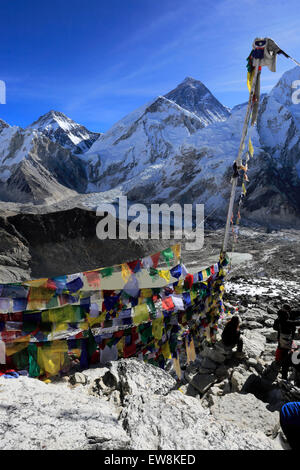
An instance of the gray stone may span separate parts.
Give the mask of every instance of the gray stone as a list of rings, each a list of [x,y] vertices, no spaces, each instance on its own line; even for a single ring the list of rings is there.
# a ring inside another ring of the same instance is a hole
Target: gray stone
[[[197,373],[193,378],[191,382],[192,386],[196,389],[202,394],[206,392],[217,380],[214,374],[203,374]]]
[[[81,386],[72,389],[64,382],[53,384],[46,384],[41,381],[25,377],[12,380],[6,380],[0,377],[0,394],[1,398],[0,417],[1,424],[0,433],[0,450],[68,450],[93,449],[95,444],[90,437],[98,438],[97,448],[108,449],[112,447],[126,449],[130,439],[118,421],[119,411],[110,403],[98,397],[89,396],[86,392],[87,387]]]
[[[112,391],[116,389],[120,391],[122,396],[126,396],[128,394],[150,393],[163,394],[167,393],[176,386],[176,380],[168,373],[162,369],[135,359],[122,359],[108,364],[109,370],[103,377],[103,381],[107,387],[110,387]],[[148,380],[150,376],[152,380]]]
[[[213,394],[211,395],[222,396],[223,394],[223,390],[217,386],[217,384],[213,386],[209,389],[209,393]]]
[[[203,367],[200,367],[198,370],[198,374],[207,375],[212,374],[212,369],[208,369]]]
[[[253,449],[274,450],[280,448],[275,442],[259,430],[254,432],[244,427],[240,427],[237,422],[231,423],[214,417],[208,410],[203,408],[197,399],[183,394],[178,391],[173,391],[167,396],[150,395],[128,396],[126,400],[126,406],[121,414],[121,418],[123,427],[131,438],[131,449],[158,450],[231,450],[248,450]],[[218,396],[213,398],[220,399]]]
[[[221,365],[216,369],[215,373],[218,378],[220,378],[228,376],[228,369],[225,365]]]
[[[224,395],[231,392],[231,385],[229,381],[228,379],[227,382],[226,380],[223,388],[223,393]]]
[[[244,323],[243,324],[243,329],[247,329],[246,328],[250,330],[255,329],[259,329],[263,328],[263,325],[261,323],[251,320],[253,321],[248,321]]]
[[[243,332],[243,341],[244,343],[243,350],[247,356],[254,359],[261,356],[264,351],[265,346],[266,342],[266,339],[262,334],[255,330],[251,331],[247,330]]]
[[[73,389],[63,380],[47,385],[40,381],[24,377],[10,381],[0,378],[0,394],[1,398],[0,419],[2,424],[0,428],[0,449],[97,449],[101,450],[144,449],[158,450],[213,449],[278,449],[278,444],[262,433],[250,419],[248,429],[243,424],[217,418],[201,405],[216,406],[221,395],[230,391],[231,386],[228,380],[218,383],[215,374],[202,375],[198,373],[192,377],[192,383],[182,385],[176,392],[177,383],[170,374],[158,368],[134,359],[122,360],[108,364],[109,368],[100,368],[82,372],[89,380],[88,386],[82,384]],[[247,381],[248,372],[241,363],[233,372]],[[243,405],[235,399],[231,404],[233,413],[243,409]],[[229,404],[226,408],[229,415]]]
[[[278,423],[279,419],[279,412],[272,412],[267,409],[267,404],[259,400],[253,395],[249,393],[245,394],[232,393],[221,397],[215,397],[213,405],[210,410],[212,414],[216,419],[234,424],[240,428],[256,431],[262,431],[266,436],[271,436],[275,427]]]
[[[278,334],[276,331],[269,328],[264,328],[260,330],[260,333],[265,337],[268,342],[277,342],[277,338]]]
[[[201,367],[206,369],[210,369],[215,370],[217,368],[217,364],[214,361],[207,357],[206,356],[203,360]]]
[[[231,380],[231,391],[234,392],[240,392],[242,391],[247,380],[252,374],[250,371],[246,371],[246,370],[242,372],[237,370],[234,370],[231,377],[230,382]]]
[[[225,361],[228,354],[228,349],[226,352],[223,343],[220,341],[213,346],[215,347],[208,347],[206,346],[201,353],[201,357],[210,359],[216,363],[222,364]]]
[[[253,358],[248,358],[247,363],[251,368],[251,366],[254,367],[257,365],[257,360]]]
[[[277,315],[277,310],[273,308],[268,306],[267,308],[267,312],[271,315],[275,315],[273,316]]]
[[[274,319],[273,319],[268,318],[264,320],[264,324],[266,327],[271,328],[273,327]]]

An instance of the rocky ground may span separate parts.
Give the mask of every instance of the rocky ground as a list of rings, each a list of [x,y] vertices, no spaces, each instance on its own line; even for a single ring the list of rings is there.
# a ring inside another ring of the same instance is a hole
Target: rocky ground
[[[62,382],[48,384],[25,377],[13,380],[0,379],[1,407],[0,449],[139,449],[162,450],[175,449],[179,450],[214,449],[267,449],[271,450],[280,448],[280,443],[272,438],[278,419],[278,413],[269,411],[268,406],[253,395],[234,392],[223,395],[211,393],[208,397],[213,397],[211,408],[201,396],[208,396],[191,386],[193,391],[186,391],[184,385],[179,388],[172,374],[133,359],[110,364],[107,368],[87,370],[76,374],[76,379],[80,382],[83,376],[87,377],[87,385]],[[238,412],[243,409],[242,417]]]
[[[104,367],[74,372],[67,376],[54,378],[49,384],[25,376],[10,380],[0,377],[0,422],[0,449],[31,449],[166,450],[277,450],[289,448],[280,430],[279,423],[279,409],[286,401],[300,401],[300,391],[295,373],[291,371],[288,382],[282,381],[280,372],[274,364],[274,354],[276,347],[276,335],[271,326],[277,313],[267,303],[242,305],[243,297],[237,303],[235,295],[228,293],[226,305],[228,311],[235,312],[238,305],[243,322],[242,334],[244,343],[244,356],[240,357],[225,351],[220,341],[213,347],[204,346],[193,363],[187,366],[185,355],[181,354],[182,380],[177,379],[171,363],[166,371],[134,359],[125,359],[109,363]],[[225,319],[220,324],[220,331]]]
[[[279,427],[279,410],[284,402],[300,400],[299,379],[292,370],[288,382],[282,381],[280,372],[274,363],[277,334],[272,328],[277,310],[283,302],[299,308],[300,268],[300,232],[291,230],[273,231],[255,227],[240,229],[239,243],[229,249],[232,265],[227,279],[225,299],[226,317],[220,321],[220,331],[230,314],[237,313],[241,316],[244,345],[244,358],[226,354],[219,341],[213,349],[207,346],[200,351],[195,362],[189,365],[185,364],[185,356],[181,357],[183,374],[181,381],[176,380],[172,366],[165,371],[132,359],[110,363],[105,367],[91,369],[53,380],[50,384],[26,377],[9,380],[0,377],[0,449],[227,449],[263,449],[268,450],[288,448],[281,435]],[[217,261],[224,231],[219,229],[206,232],[204,249],[197,253],[183,250],[184,263],[192,273]],[[2,268],[5,273],[4,240],[15,255],[15,267],[23,249],[29,260],[35,250],[24,242],[21,219],[12,228],[2,223],[0,229],[8,235],[2,239]],[[63,250],[63,244],[54,240],[55,246]],[[13,247],[12,238],[18,239],[20,244]],[[295,339],[300,345],[300,335]]]

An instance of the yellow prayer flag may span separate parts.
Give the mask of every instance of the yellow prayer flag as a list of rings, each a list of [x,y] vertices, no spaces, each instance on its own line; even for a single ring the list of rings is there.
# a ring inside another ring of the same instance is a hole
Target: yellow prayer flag
[[[118,353],[118,357],[123,357],[123,353],[125,341],[124,335],[118,342],[116,346],[117,346]]]
[[[174,288],[176,294],[179,294],[183,292],[184,290],[184,280],[182,279],[181,278],[178,282],[177,286],[175,286],[175,290]]]
[[[100,315],[96,317],[93,317],[88,314],[87,315],[87,319],[89,326],[94,326],[92,325],[101,323],[100,316]],[[104,321],[103,319],[102,321]]]
[[[189,364],[191,362],[190,351],[189,345],[188,343],[188,339],[187,337],[185,343],[186,349],[187,363]]]
[[[54,322],[52,331],[54,332],[67,331],[68,329],[68,323],[62,322],[58,323],[55,323]]]
[[[170,271],[168,270],[159,270],[158,272],[159,276],[166,280],[168,284],[170,281]]]
[[[169,359],[171,357],[170,346],[169,348],[169,343],[167,340],[167,342],[163,344],[161,348],[162,352],[163,355],[165,359]]]
[[[106,312],[102,312],[99,317],[99,322],[101,323],[105,321],[106,316]]]
[[[254,154],[254,150],[251,139],[249,136],[249,142],[248,149],[251,156],[252,158]]]
[[[153,293],[152,289],[148,288],[142,288],[140,292],[141,293],[141,297],[146,298],[152,298],[153,294]]]
[[[49,278],[43,278],[41,279],[25,281],[23,284],[24,285],[32,287],[41,287],[47,285],[48,279]]]
[[[125,263],[121,265],[121,274],[124,282],[126,283],[129,279],[131,275],[132,274],[130,269],[126,262]]]
[[[134,310],[133,317],[133,321],[135,325],[138,325],[149,320],[149,310],[147,304],[143,303],[145,304],[140,304],[135,306],[133,309]]]
[[[68,347],[67,341],[53,341],[50,346],[45,345],[38,347],[37,354],[37,361],[41,371],[45,372],[51,376],[57,374],[62,369],[64,364],[67,357]]]
[[[252,72],[247,72],[247,86],[250,94],[251,90],[253,81],[254,73]]]
[[[152,326],[152,334],[155,339],[159,341],[160,340],[161,340],[163,333],[164,322],[164,318],[162,317],[154,320],[153,319]]]
[[[6,345],[6,352],[5,352],[7,356],[10,356],[28,347],[29,342],[28,340],[25,342],[19,342],[11,343]]]
[[[32,287],[31,285],[29,292],[27,310],[34,310],[44,308],[49,301],[51,300],[55,293],[53,290],[48,289],[44,287]]]
[[[179,260],[181,256],[181,244],[175,244],[177,245],[173,245],[171,248],[173,252],[175,257],[176,257],[178,261]]]
[[[80,306],[66,305],[60,308],[50,309],[42,311],[42,322],[63,323],[61,322],[70,323],[77,322],[81,320],[80,313]]]

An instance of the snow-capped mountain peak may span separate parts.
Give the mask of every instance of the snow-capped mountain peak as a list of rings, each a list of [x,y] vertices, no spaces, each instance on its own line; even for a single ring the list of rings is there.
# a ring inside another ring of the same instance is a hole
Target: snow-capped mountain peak
[[[90,193],[93,208],[105,192],[113,197],[126,193],[130,202],[177,202],[186,203],[197,202],[205,204],[205,210],[221,217],[225,216],[227,211],[233,162],[237,155],[247,104],[237,105],[230,111],[218,101],[203,83],[191,77],[186,77],[177,87],[165,96],[159,96],[130,113],[116,123],[89,147],[88,142],[89,131],[60,112],[52,110],[40,118],[25,130],[4,124],[0,136],[0,197],[10,200],[43,201],[50,198],[57,200],[66,196],[66,190]],[[249,180],[243,214],[256,221],[300,225],[300,107],[292,98],[294,81],[300,80],[300,66],[283,75],[269,95],[262,95],[257,125],[249,131],[255,151],[249,165]],[[80,158],[72,153],[82,151],[84,144],[86,151]]]
[[[37,129],[42,130],[50,128],[50,126],[54,126],[56,123],[56,125],[66,129],[70,129],[77,126],[78,125],[64,114],[58,111],[52,110],[50,110],[50,111],[41,116],[40,117],[39,119],[34,122],[29,126],[28,127]]]
[[[165,95],[166,98],[173,101],[183,108],[197,115],[201,120],[204,126],[206,126],[214,122],[223,121],[227,119],[230,115],[229,109],[220,103],[202,82],[191,77],[186,77],[176,88]]]
[[[69,150],[76,154],[85,153],[90,147],[100,135],[99,133],[95,133],[90,131],[85,127],[77,123],[61,112],[53,110],[50,110],[49,112],[43,115],[36,121],[31,124],[28,128],[35,129],[45,134],[51,140],[58,143]]]

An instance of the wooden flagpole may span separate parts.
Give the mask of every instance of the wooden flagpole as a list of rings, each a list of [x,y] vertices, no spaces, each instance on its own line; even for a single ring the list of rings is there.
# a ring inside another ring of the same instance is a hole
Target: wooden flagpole
[[[255,68],[249,99],[245,118],[239,148],[238,155],[235,161],[237,168],[241,167],[242,162],[241,158],[245,141],[247,134],[253,103],[253,97],[255,92],[255,88],[257,80],[260,64],[260,60],[257,61]],[[228,211],[222,250],[223,253],[226,253],[228,245],[230,225],[231,220],[233,212],[233,207],[234,203],[237,184],[238,180],[238,176],[233,176],[231,192]]]

